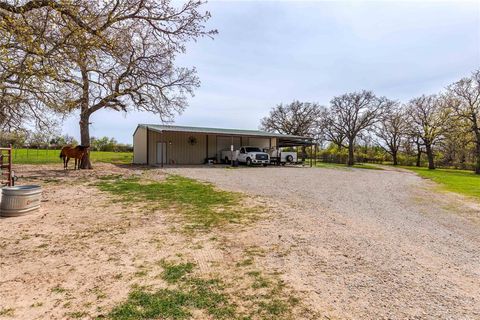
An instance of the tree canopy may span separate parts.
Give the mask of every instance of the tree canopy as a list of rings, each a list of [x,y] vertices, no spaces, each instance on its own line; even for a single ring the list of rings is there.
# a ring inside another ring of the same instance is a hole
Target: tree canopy
[[[89,130],[90,116],[102,108],[126,112],[133,109],[156,113],[163,120],[169,120],[176,114],[182,112],[187,103],[187,99],[200,84],[194,68],[175,66],[176,55],[185,53],[187,42],[205,36],[212,37],[217,31],[205,29],[204,24],[210,17],[210,13],[201,11],[202,2],[191,0],[178,6],[167,0],[118,0],[104,2],[90,1],[29,1],[25,2],[11,1],[0,2],[0,50],[5,53],[1,55],[0,84],[1,100],[15,102],[0,106],[0,116],[5,108],[12,108],[20,114],[28,110],[35,117],[35,110],[49,109],[59,113],[78,111],[82,144],[88,145],[90,140]],[[91,167],[87,160],[84,167]]]
[[[349,93],[335,97],[331,100],[329,112],[325,114],[326,120],[323,124],[330,129],[325,129],[336,133],[335,137],[342,137],[347,142],[349,151],[348,164],[353,166],[354,162],[354,151],[355,139],[367,129],[377,122],[384,113],[386,109],[395,103],[383,97],[377,97],[370,91],[362,90],[364,91]]]
[[[324,108],[316,103],[293,101],[292,103],[286,104],[280,104],[272,108],[268,116],[264,117],[261,121],[260,128],[265,131],[304,136],[311,136],[315,133],[316,124]]]

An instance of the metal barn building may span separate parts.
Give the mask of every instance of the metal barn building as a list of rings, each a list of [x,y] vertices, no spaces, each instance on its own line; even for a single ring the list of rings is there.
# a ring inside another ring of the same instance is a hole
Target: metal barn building
[[[211,159],[220,162],[221,151],[225,150],[229,150],[232,144],[236,150],[242,146],[253,146],[262,148],[276,148],[292,146],[303,146],[312,144],[312,139],[307,137],[279,134],[254,130],[245,130],[214,128],[191,127],[183,126],[139,124],[133,135],[134,158],[133,162],[137,164],[160,165],[184,165],[201,164],[206,163],[207,159]]]

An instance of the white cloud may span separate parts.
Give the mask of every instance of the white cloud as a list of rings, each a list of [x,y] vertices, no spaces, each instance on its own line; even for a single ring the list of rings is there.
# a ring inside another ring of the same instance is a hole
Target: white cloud
[[[369,89],[393,99],[407,100],[419,94],[437,92],[449,83],[480,67],[480,2],[394,2],[390,1],[372,2],[258,2],[211,2],[206,5],[213,17],[208,25],[220,31],[215,40],[203,39],[189,45],[188,53],[177,60],[183,66],[196,66],[202,83],[183,115],[176,118],[178,124],[205,126],[257,128],[260,119],[275,104],[299,99],[327,104],[333,96],[352,90]],[[135,112],[126,116],[112,111],[102,111],[93,116],[91,134],[97,136],[112,136],[123,142],[130,142],[133,131],[138,123],[159,123],[159,118],[154,115]],[[69,119],[64,126],[64,131],[78,136],[77,119]]]

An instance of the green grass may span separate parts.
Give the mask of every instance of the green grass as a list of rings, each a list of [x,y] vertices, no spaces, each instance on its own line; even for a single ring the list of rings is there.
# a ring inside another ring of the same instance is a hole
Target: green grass
[[[164,271],[161,276],[165,281],[171,284],[176,284],[176,288],[171,288],[161,289],[153,292],[143,288],[137,289],[130,293],[127,300],[112,310],[108,317],[113,320],[131,320],[154,319],[187,319],[191,317],[191,312],[193,309],[202,310],[210,315],[213,319],[233,319],[235,315],[235,305],[229,301],[229,297],[224,291],[222,283],[216,279],[204,279],[191,276],[191,272],[195,264],[190,263],[176,264],[172,263],[162,262],[164,266]]]
[[[317,163],[316,167],[323,168],[339,168],[343,169],[348,168],[350,167],[345,164],[332,163],[322,162],[317,162]],[[380,167],[373,164],[370,164],[358,163],[353,166],[353,168],[363,169],[378,170],[384,170],[384,169]]]
[[[244,212],[252,213],[259,208],[243,208],[240,203],[241,197],[239,194],[217,190],[210,184],[203,183],[190,179],[175,175],[171,175],[164,181],[159,182],[153,181],[142,181],[138,178],[134,179],[116,179],[100,181],[97,186],[100,190],[109,192],[120,197],[120,200],[127,202],[145,202],[167,208],[172,207],[183,213],[188,223],[187,227],[194,229],[207,229],[227,223],[239,223],[249,215]]]
[[[276,299],[273,299],[267,302],[263,302],[260,304],[262,308],[266,310],[267,313],[272,315],[275,316],[279,316],[288,311],[289,306],[284,302],[280,300]]]
[[[401,167],[410,170],[425,178],[429,179],[440,184],[441,188],[447,191],[454,192],[480,200],[480,175],[476,175],[471,171],[451,169],[441,169],[429,170],[428,168],[420,167]]]
[[[25,149],[14,149],[13,154],[13,160],[14,164],[38,164],[63,163],[61,158],[59,158],[60,150],[47,150]],[[90,151],[91,160],[94,162],[103,162],[125,164],[131,163],[133,158],[133,153],[129,152],[112,152],[94,151]]]
[[[250,276],[254,279],[252,286],[253,289],[265,288],[269,286],[270,284],[271,283],[267,279],[262,276],[261,272],[257,271],[251,271],[246,274]]]
[[[284,285],[282,281],[267,280],[260,271],[253,271],[246,273],[253,282],[253,292],[249,289],[239,289],[236,282],[234,290],[222,281],[216,278],[202,278],[194,274],[195,263],[177,263],[162,261],[159,263],[164,269],[160,276],[169,285],[165,288],[154,290],[143,287],[137,287],[132,290],[125,301],[113,308],[106,318],[113,320],[175,319],[190,319],[194,310],[202,311],[210,319],[228,319],[236,320],[259,319],[293,319],[292,308],[299,304],[299,300],[284,291]],[[257,286],[258,279],[262,279],[262,286]]]
[[[175,264],[162,261],[161,264],[164,269],[163,274],[162,272],[162,277],[166,282],[171,283],[176,283],[180,280],[184,278],[185,278],[186,275],[191,273],[194,267],[194,263],[185,263]]]

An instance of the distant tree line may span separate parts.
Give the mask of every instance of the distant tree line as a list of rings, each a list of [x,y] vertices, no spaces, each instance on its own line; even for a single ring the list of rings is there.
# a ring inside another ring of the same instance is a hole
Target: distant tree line
[[[273,108],[268,116],[262,119],[260,127],[267,131],[315,137],[317,144],[326,147],[318,153],[327,161],[344,162],[351,166],[358,160],[378,162],[390,161],[395,165],[411,165],[422,166],[425,161],[429,169],[434,169],[438,166],[473,170],[480,175],[480,69],[468,76],[453,83],[437,94],[418,96],[405,103],[378,96],[366,90],[344,94],[333,98],[328,107],[315,103],[295,102],[285,105],[281,104]]]
[[[105,137],[100,138],[92,137],[90,139],[90,146],[91,150],[96,151],[121,152],[133,152],[133,147],[131,144],[127,144],[119,143],[114,138],[110,138],[105,136]]]
[[[17,148],[53,149],[59,149],[66,145],[70,145],[74,146],[80,143],[73,137],[69,135],[50,135],[40,132],[18,131],[14,131],[12,132],[4,132],[0,133],[0,146],[5,146],[10,144]],[[119,143],[116,139],[107,137],[106,136],[101,138],[91,137],[90,140],[90,150],[95,151],[122,152],[132,152],[134,147],[130,144]]]

